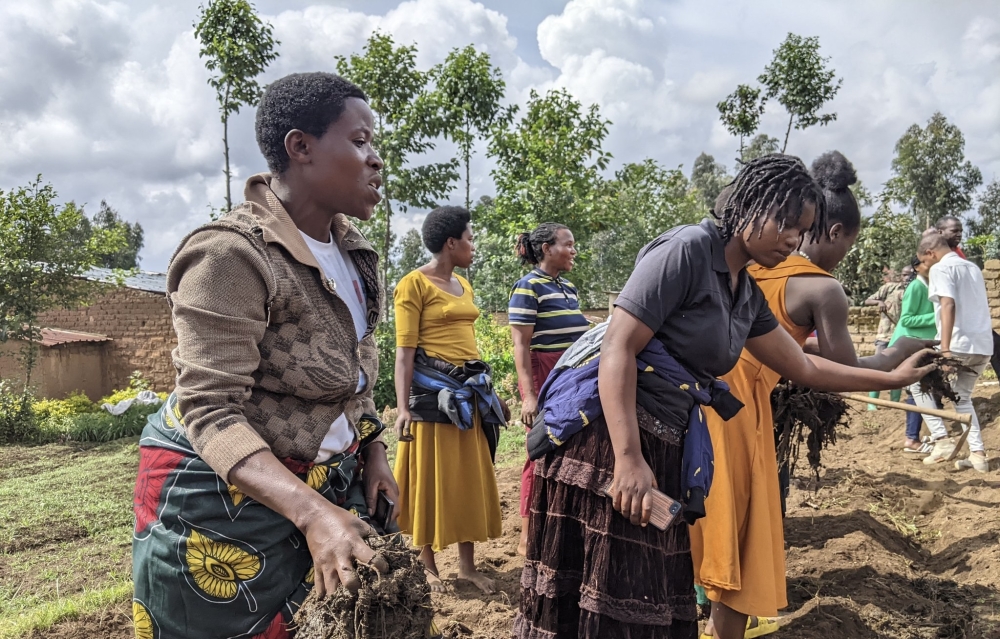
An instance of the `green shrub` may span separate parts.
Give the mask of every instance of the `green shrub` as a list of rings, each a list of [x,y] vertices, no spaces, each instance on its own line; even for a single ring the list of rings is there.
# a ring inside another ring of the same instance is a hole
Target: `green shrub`
[[[115,416],[105,411],[52,418],[43,422],[40,429],[44,437],[50,441],[61,440],[84,442],[106,442],[126,437],[134,437],[140,435],[147,422],[147,417],[159,410],[159,405],[147,405],[135,404],[120,416]]]
[[[14,385],[4,380],[0,380],[0,443],[8,444],[19,443],[30,443],[36,441],[38,436],[38,421],[31,406],[33,398],[30,391],[18,388]]]
[[[98,406],[91,402],[88,397],[81,392],[77,391],[62,400],[45,399],[33,402],[33,410],[40,423],[48,419],[94,412],[98,410]]]
[[[516,397],[517,385],[516,369],[513,352],[513,342],[510,327],[499,325],[494,319],[491,313],[483,312],[475,323],[476,342],[481,358],[492,366],[494,386],[499,394],[507,399]]]

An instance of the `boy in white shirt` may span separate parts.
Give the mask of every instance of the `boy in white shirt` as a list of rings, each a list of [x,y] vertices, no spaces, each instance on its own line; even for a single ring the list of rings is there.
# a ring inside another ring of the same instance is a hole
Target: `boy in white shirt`
[[[953,387],[959,399],[955,409],[960,413],[972,415],[972,421],[967,439],[970,452],[969,458],[956,461],[957,469],[972,468],[980,472],[988,471],[988,462],[980,430],[980,424],[971,400],[974,385],[988,363],[993,350],[991,317],[984,280],[980,270],[974,263],[964,260],[951,249],[945,237],[939,234],[928,234],[922,238],[918,250],[918,256],[921,262],[930,267],[928,295],[934,306],[941,352],[962,361],[965,368],[958,371]],[[942,462],[952,451],[943,449],[953,445],[942,440],[924,463]]]

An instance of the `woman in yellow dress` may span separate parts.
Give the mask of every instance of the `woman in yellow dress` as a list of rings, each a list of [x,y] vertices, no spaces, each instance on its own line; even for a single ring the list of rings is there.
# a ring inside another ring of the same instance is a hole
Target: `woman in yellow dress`
[[[395,426],[400,442],[393,471],[400,488],[400,529],[411,535],[426,569],[432,591],[445,591],[435,560],[435,553],[453,544],[459,543],[459,579],[468,580],[489,595],[495,590],[494,581],[477,571],[474,559],[474,543],[501,536],[501,512],[489,442],[483,427],[483,411],[474,409],[470,427],[464,429],[452,421],[421,421],[410,398],[417,358],[442,361],[460,369],[480,359],[473,326],[479,314],[469,282],[452,271],[471,266],[474,251],[469,212],[462,207],[441,207],[429,213],[422,227],[422,240],[433,256],[430,262],[401,278],[394,291],[397,350],[395,373],[398,415]]]

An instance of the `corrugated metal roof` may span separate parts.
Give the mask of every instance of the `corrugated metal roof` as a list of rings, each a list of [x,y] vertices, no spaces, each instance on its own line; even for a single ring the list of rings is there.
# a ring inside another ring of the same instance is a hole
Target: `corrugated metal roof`
[[[43,328],[40,330],[41,336],[40,345],[48,347],[57,346],[63,344],[81,342],[93,342],[97,343],[101,342],[112,341],[111,338],[104,335],[79,332],[48,328]]]
[[[128,288],[162,294],[166,293],[166,273],[139,271],[135,274],[124,278],[123,285]],[[113,270],[104,268],[94,267],[83,274],[87,279],[110,283],[117,283]]]

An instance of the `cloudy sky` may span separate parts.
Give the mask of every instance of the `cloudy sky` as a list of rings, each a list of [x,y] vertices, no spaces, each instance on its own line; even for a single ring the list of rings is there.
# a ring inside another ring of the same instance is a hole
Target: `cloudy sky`
[[[334,56],[358,51],[374,29],[390,32],[399,43],[417,43],[422,69],[441,61],[450,49],[471,43],[490,54],[506,76],[509,102],[523,102],[530,90],[564,87],[585,103],[597,103],[613,124],[606,146],[615,156],[611,167],[649,157],[687,171],[701,150],[732,166],[738,143],[719,126],[715,104],[742,82],[753,82],[788,31],[821,38],[822,51],[845,82],[829,108],[840,116],[831,126],[792,132],[788,151],[809,160],[827,149],[838,148],[854,162],[862,181],[874,191],[889,177],[894,143],[910,124],[923,123],[939,109],[966,134],[966,156],[982,169],[986,182],[1000,176],[1000,24],[995,1],[869,0],[570,0],[408,0],[332,1],[258,0],[258,11],[274,25],[280,56],[262,79],[266,82],[293,71],[334,70]],[[163,271],[177,242],[188,231],[208,219],[209,206],[223,204],[221,123],[192,31],[200,0],[34,0],[0,3],[0,191],[24,184],[41,172],[63,199],[84,203],[92,213],[104,198],[127,219],[142,222],[147,237],[141,267]],[[230,135],[235,171],[234,193],[241,193],[243,178],[266,168],[253,139],[253,115],[250,109],[231,122]],[[480,156],[474,160],[473,195],[492,194],[488,163]],[[761,131],[781,138],[785,120],[778,104],[765,113]]]

